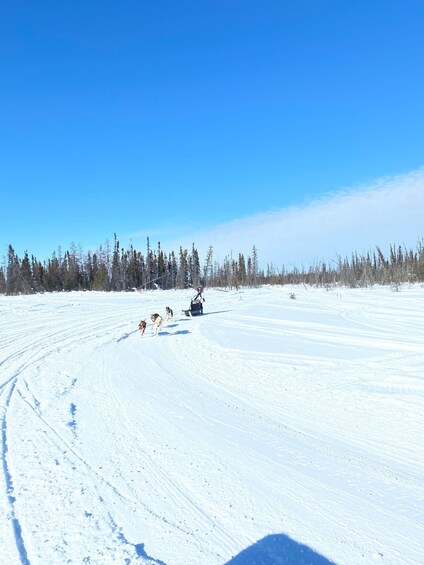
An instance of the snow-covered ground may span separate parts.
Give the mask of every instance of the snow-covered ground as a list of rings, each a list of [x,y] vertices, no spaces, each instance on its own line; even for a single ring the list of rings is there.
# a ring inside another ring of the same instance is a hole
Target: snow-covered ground
[[[180,315],[192,296],[191,290],[112,294],[84,293],[0,297],[0,397],[2,477],[0,492],[0,565],[146,563],[156,565],[392,564],[424,564],[424,288],[415,285],[394,293],[389,287],[362,290],[279,287],[227,292],[209,289],[205,293],[205,315],[191,318]],[[156,311],[162,315],[169,304],[175,310],[175,319],[166,323],[157,337],[152,337],[150,326],[142,339],[137,330],[138,321]]]

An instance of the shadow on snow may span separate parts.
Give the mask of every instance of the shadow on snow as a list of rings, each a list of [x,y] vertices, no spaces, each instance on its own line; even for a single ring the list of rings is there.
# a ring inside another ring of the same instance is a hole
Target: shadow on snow
[[[168,336],[173,335],[171,336],[177,335],[181,335],[188,334],[191,332],[188,330],[178,330],[180,331],[170,332],[164,331],[160,331],[158,335],[163,336]]]
[[[164,562],[151,557],[146,553],[145,548],[143,543],[139,543],[134,546],[138,557],[141,557],[148,561],[152,563],[152,565],[166,565]]]
[[[297,542],[283,534],[273,534],[265,537],[242,551],[224,565],[335,565],[335,563],[316,552],[307,546]]]
[[[202,316],[213,315],[213,314],[226,313],[233,311],[231,310],[220,310],[222,311],[205,312],[202,315]]]
[[[200,314],[196,314],[182,317],[178,319],[178,322],[187,322],[191,320],[193,318],[198,318],[200,319],[205,316],[217,314],[224,313],[232,312],[232,310],[222,310],[220,311],[204,312]]]

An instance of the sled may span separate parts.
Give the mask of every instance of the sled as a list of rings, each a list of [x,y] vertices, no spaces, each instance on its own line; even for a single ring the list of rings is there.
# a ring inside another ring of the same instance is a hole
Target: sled
[[[192,300],[190,306],[190,312],[191,316],[193,316],[203,314],[203,304],[202,299],[198,299]]]
[[[190,307],[188,310],[184,310],[182,311],[185,315],[189,317],[203,314],[203,303],[204,299],[199,297],[200,298],[195,298],[191,300]]]

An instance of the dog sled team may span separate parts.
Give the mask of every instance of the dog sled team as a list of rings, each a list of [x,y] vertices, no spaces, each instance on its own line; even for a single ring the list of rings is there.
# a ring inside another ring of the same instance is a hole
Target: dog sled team
[[[197,287],[197,294],[191,301],[189,309],[181,311],[187,316],[190,316],[199,314],[203,314],[203,302],[205,301],[203,297],[203,287]],[[157,313],[151,314],[152,331],[154,335],[158,335],[158,334],[162,327],[164,320],[173,320],[174,316],[173,310],[168,305],[166,308],[164,317]],[[141,320],[138,326],[141,336],[144,336],[147,326],[146,320]]]
[[[157,313],[153,313],[150,317],[152,324],[153,335],[158,335],[158,333],[162,327],[164,318]],[[147,323],[145,320],[141,320],[138,326],[141,336],[143,336],[147,328]],[[168,306],[166,307],[165,318],[167,320],[173,320],[173,310]]]

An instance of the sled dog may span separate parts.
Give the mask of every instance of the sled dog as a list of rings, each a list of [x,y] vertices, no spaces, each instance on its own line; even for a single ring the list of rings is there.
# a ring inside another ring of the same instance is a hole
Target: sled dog
[[[156,336],[157,335],[162,326],[163,319],[159,314],[155,313],[156,314],[151,314],[151,319],[153,327],[153,332]]]
[[[147,325],[146,321],[145,320],[141,320],[138,326],[138,327],[140,331],[141,336],[143,336],[145,332]]]

